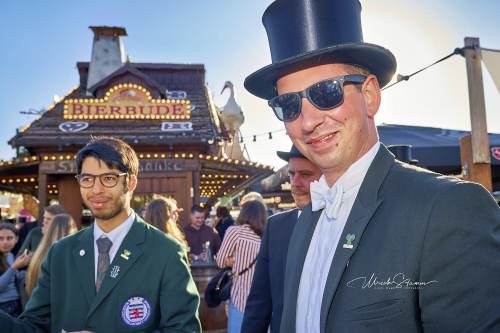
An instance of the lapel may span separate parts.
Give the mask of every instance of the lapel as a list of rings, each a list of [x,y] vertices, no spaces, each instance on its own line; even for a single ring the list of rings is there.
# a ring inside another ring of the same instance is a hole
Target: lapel
[[[96,295],[94,300],[86,317],[90,317],[96,309],[104,300],[113,289],[142,255],[142,250],[139,245],[145,241],[146,235],[146,228],[143,221],[136,217],[136,218],[130,230],[123,241],[107,271],[99,291]],[[110,276],[114,267],[118,267],[119,271],[115,277]],[[95,279],[93,279],[92,287],[95,289]],[[128,251],[129,255],[121,255]]]
[[[93,228],[92,226],[82,230],[76,246],[73,250],[73,262],[75,263],[77,276],[76,278],[80,281],[81,286],[80,286],[89,304],[92,304],[95,297],[95,266],[94,257],[93,234]]]
[[[394,156],[389,152],[385,146],[381,144],[380,148],[370,166],[361,186],[350,213],[335,252],[327,279],[323,296],[320,317],[320,332],[325,332],[328,313],[340,280],[351,257],[355,252],[362,237],[363,232],[382,201],[378,195],[379,190],[382,184],[394,162]],[[346,238],[348,234],[352,234],[356,236],[352,243],[353,248],[343,248],[346,243]]]
[[[323,210],[312,212],[311,207],[311,203],[302,210],[298,221],[293,231],[288,248],[288,252],[287,256],[284,283],[284,306],[280,332],[295,332],[296,308],[299,285],[304,262],[307,254],[310,242],[312,237],[319,217]],[[296,215],[292,217],[290,218],[296,218]]]

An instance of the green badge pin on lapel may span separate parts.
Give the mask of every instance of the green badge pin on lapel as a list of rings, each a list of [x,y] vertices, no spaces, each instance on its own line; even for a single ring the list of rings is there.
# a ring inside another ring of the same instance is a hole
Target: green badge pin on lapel
[[[347,234],[346,237],[346,243],[343,244],[343,248],[350,249],[354,248],[353,247],[352,242],[354,241],[355,237],[355,235],[353,234]]]
[[[129,256],[130,258],[131,253],[130,251],[125,249],[124,251],[123,249],[123,253],[120,254],[122,255],[120,255],[123,259],[128,260],[129,260]]]

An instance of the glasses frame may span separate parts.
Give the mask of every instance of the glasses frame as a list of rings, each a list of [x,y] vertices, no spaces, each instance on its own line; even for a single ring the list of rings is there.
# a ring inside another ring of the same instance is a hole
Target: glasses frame
[[[102,186],[106,188],[113,188],[118,185],[118,180],[121,176],[125,176],[129,174],[125,172],[123,172],[118,174],[114,173],[104,173],[99,175],[83,174],[79,174],[75,175],[75,177],[80,187],[86,189],[93,188],[95,185],[96,178],[99,178],[99,180]],[[102,179],[103,176],[111,176],[109,175],[118,176],[117,181],[115,185],[111,186],[109,186],[105,185]],[[92,180],[92,185],[88,186],[82,186],[80,182],[80,177],[82,177],[83,176],[87,176],[92,177],[93,181]]]
[[[333,109],[343,104],[344,100],[344,84],[349,83],[357,84],[361,84],[365,82],[367,75],[359,74],[345,74],[347,75],[338,76],[323,80],[317,82],[309,86],[302,91],[286,93],[281,95],[276,96],[269,100],[268,99],[268,104],[272,109],[277,118],[281,121],[285,122],[289,122],[293,121],[298,118],[301,113],[302,107],[302,99],[305,98],[316,108],[323,111]],[[340,89],[342,98],[337,104],[331,107],[322,107],[316,104],[311,98],[310,94],[310,90],[315,86],[322,83],[328,82],[329,81],[338,81],[340,84]],[[297,112],[296,116],[288,120],[284,120],[284,117],[280,117],[273,104],[282,96],[298,96],[299,100],[298,104],[299,112]]]

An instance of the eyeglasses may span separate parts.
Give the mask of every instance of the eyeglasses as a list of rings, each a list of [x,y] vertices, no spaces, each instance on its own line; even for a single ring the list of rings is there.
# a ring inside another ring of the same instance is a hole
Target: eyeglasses
[[[277,96],[268,101],[269,105],[273,110],[278,119],[285,122],[290,122],[294,120],[300,115],[302,104],[302,98],[307,98],[311,104],[320,110],[327,110],[335,108],[342,104],[344,100],[344,91],[343,87],[345,83],[361,84],[366,80],[366,75],[351,74],[335,77],[315,83],[302,91],[298,92],[288,93]]]
[[[111,188],[116,186],[120,177],[128,174],[126,173],[122,173],[118,174],[112,173],[106,173],[99,175],[82,174],[74,176],[78,182],[80,187],[85,188],[91,188],[94,186],[96,178],[99,178],[100,183],[107,188]]]

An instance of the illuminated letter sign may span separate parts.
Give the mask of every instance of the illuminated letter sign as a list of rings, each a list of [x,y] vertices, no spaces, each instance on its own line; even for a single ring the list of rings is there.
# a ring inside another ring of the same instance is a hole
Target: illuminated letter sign
[[[78,120],[85,119],[124,119],[185,120],[190,119],[190,115],[192,108],[189,100],[185,99],[152,99],[150,92],[140,85],[134,84],[120,84],[108,90],[103,99],[67,99],[64,103],[64,119]]]

